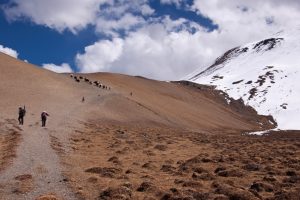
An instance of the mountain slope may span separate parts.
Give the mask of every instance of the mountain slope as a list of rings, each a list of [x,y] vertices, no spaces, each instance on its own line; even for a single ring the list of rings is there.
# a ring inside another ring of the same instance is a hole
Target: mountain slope
[[[22,105],[26,105],[29,113],[37,116],[42,110],[46,110],[58,118],[63,111],[71,113],[78,118],[82,117],[99,118],[109,121],[114,121],[130,123],[141,122],[150,123],[150,122],[183,128],[209,130],[221,130],[225,129],[238,130],[245,130],[262,129],[256,121],[263,118],[253,113],[249,116],[241,114],[227,105],[221,104],[215,100],[215,96],[210,96],[192,87],[182,85],[173,83],[161,82],[139,77],[133,77],[122,75],[105,73],[91,74],[82,74],[92,80],[104,83],[112,88],[111,90],[104,90],[89,84],[83,81],[77,82],[66,74],[58,74],[45,70],[24,62],[14,59],[4,54],[0,54],[0,75],[1,83],[0,87],[1,97],[0,105],[2,108],[1,119],[11,118],[15,118],[18,106]],[[83,95],[87,98],[85,104],[80,103]],[[134,93],[130,97],[130,92]]]
[[[205,70],[199,73],[195,73],[187,79],[196,83],[214,85],[219,89],[227,93],[235,99],[242,98],[246,104],[255,108],[259,114],[270,115],[274,117],[278,124],[278,129],[300,129],[300,125],[298,122],[300,115],[300,107],[299,103],[300,91],[299,76],[300,78],[300,59],[299,55],[300,51],[300,29],[287,32],[279,32],[272,38],[238,47],[230,50],[216,60],[214,64]]]

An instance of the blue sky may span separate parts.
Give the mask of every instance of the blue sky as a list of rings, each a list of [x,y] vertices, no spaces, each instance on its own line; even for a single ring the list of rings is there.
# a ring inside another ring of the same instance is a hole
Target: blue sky
[[[284,24],[285,20],[299,16],[299,5],[297,1],[290,0],[285,4],[279,3],[274,0],[267,0],[263,3],[251,3],[240,0],[228,0],[227,3],[207,0],[128,0],[121,1],[115,0],[88,0],[84,1],[66,0],[0,0],[0,50],[17,52],[18,58],[57,72],[67,71],[94,72],[103,71],[123,73],[133,75],[140,75],[156,79],[169,80],[178,79],[195,70],[207,67],[224,51],[241,44],[266,37],[277,30],[294,25],[290,22]],[[276,10],[280,12],[286,12],[285,17],[279,18]],[[289,11],[292,16],[286,15]],[[254,30],[258,27],[260,31]]]

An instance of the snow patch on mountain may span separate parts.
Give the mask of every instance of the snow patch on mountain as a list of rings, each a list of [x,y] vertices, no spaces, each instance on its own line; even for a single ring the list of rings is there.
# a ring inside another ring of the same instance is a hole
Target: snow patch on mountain
[[[220,57],[216,59],[215,63],[205,70],[201,72],[196,72],[187,80],[202,84],[215,85],[217,89],[225,91],[231,97],[235,99],[242,98],[246,105],[249,105],[256,109],[259,114],[268,115],[272,115],[278,124],[279,129],[299,130],[300,128],[300,36],[300,28],[293,31],[285,32],[280,32],[276,34],[271,38],[257,42],[248,44],[244,46],[231,49]]]

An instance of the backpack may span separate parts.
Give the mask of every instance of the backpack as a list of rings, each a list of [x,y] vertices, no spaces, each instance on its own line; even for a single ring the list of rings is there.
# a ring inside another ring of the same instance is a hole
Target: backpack
[[[26,113],[26,112],[25,108],[20,108],[19,111],[19,115],[24,117]]]

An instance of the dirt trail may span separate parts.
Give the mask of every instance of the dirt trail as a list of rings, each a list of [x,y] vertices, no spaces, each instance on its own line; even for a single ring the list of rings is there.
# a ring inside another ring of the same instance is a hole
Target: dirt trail
[[[17,156],[13,161],[12,165],[2,172],[0,178],[1,194],[0,199],[14,200],[19,199],[35,199],[41,195],[52,194],[60,199],[76,199],[75,195],[71,192],[64,181],[65,180],[61,172],[62,168],[60,164],[59,159],[55,151],[51,147],[51,138],[50,140],[51,133],[55,133],[58,129],[59,125],[66,122],[59,119],[51,119],[48,128],[42,128],[38,119],[30,119],[28,116],[28,122],[23,127],[22,136],[22,140],[17,149]]]

